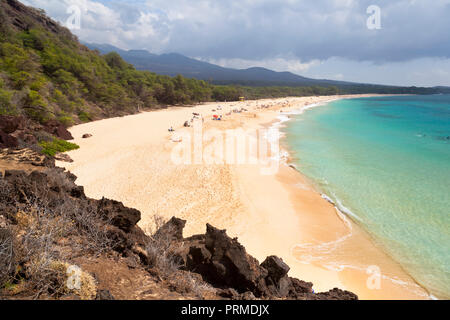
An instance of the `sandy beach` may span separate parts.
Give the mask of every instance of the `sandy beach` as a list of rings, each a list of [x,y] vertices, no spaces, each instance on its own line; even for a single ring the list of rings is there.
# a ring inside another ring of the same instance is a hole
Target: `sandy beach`
[[[197,128],[201,125],[202,135],[213,133],[219,138],[232,130],[240,136],[255,132],[265,132],[277,122],[280,114],[336,99],[347,98],[346,96],[326,96],[259,100],[252,101],[204,104],[192,107],[175,107],[118,118],[102,120],[75,126],[70,130],[80,148],[69,153],[74,163],[57,162],[57,165],[67,168],[78,177],[77,184],[84,186],[87,196],[98,199],[104,197],[122,201],[125,205],[136,208],[142,212],[141,228],[150,228],[155,214],[168,218],[175,216],[187,220],[185,236],[204,232],[206,222],[226,230],[230,236],[237,237],[250,254],[261,260],[270,255],[279,255],[291,268],[290,275],[314,283],[315,292],[328,290],[337,287],[355,292],[362,299],[426,299],[429,295],[358,226],[326,200],[321,195],[305,177],[286,163],[282,157],[275,174],[263,174],[266,165],[260,162],[242,161],[205,161],[205,154],[214,149],[217,140],[202,140],[200,158],[196,158],[195,131],[193,127],[183,127],[184,122],[192,119],[194,112],[200,116],[191,124]],[[194,147],[188,163],[177,163],[177,150],[183,145]],[[281,142],[281,150],[269,152],[269,159],[277,157],[284,147]],[[222,115],[222,121],[212,121],[213,115]],[[82,134],[92,134],[91,138],[82,140]],[[380,282],[374,269],[380,271]],[[270,139],[262,134],[259,139]],[[169,132],[171,126],[176,132]],[[253,150],[247,150],[250,157]]]

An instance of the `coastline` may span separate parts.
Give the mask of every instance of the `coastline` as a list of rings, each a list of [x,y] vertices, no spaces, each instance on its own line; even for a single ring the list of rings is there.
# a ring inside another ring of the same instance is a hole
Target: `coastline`
[[[94,198],[107,197],[122,201],[125,205],[139,209],[144,214],[140,225],[144,228],[150,224],[152,215],[159,214],[167,218],[175,216],[188,220],[186,235],[203,233],[204,223],[209,222],[227,230],[232,237],[237,236],[249,253],[260,259],[268,255],[275,254],[283,258],[291,267],[290,275],[313,282],[316,292],[338,287],[355,292],[362,299],[423,299],[428,297],[426,291],[416,285],[397,263],[388,256],[354,223],[344,215],[339,215],[334,208],[302,174],[286,165],[281,165],[277,174],[270,176],[261,175],[259,165],[175,165],[169,162],[174,145],[166,129],[172,125],[178,132],[189,132],[190,128],[182,128],[183,122],[194,112],[200,112],[207,119],[220,104],[224,109],[246,107],[250,111],[238,114],[232,114],[221,122],[206,120],[203,126],[220,130],[239,128],[259,128],[272,125],[280,114],[279,110],[294,110],[333,99],[352,98],[371,95],[353,96],[285,98],[234,103],[210,103],[191,108],[173,107],[166,110],[148,112],[121,118],[108,119],[76,126],[70,130],[81,148],[69,153],[75,163],[58,163],[78,176],[78,184],[85,186],[86,194]],[[366,285],[369,276],[363,266],[378,265],[383,276],[380,289],[370,290]],[[317,249],[343,238],[338,249],[325,253]],[[329,263],[344,259],[350,267],[332,268],[323,267]],[[305,264],[307,255],[323,259]],[[89,139],[80,139],[84,133],[90,133],[94,136]],[[299,244],[306,250],[294,251]],[[271,105],[263,110],[258,108],[263,104]],[[405,289],[404,284],[411,285],[412,290]]]
[[[352,212],[341,204],[339,200],[333,201],[330,196],[323,192],[315,182],[301,172],[292,159],[284,132],[281,139],[281,152],[285,157],[284,166],[288,168],[285,173],[279,175],[278,179],[290,188],[292,202],[297,202],[296,207],[299,212],[305,212],[303,203],[298,197],[298,192],[295,187],[311,190],[322,197],[323,202],[328,202],[335,210],[334,214],[341,225],[335,224],[330,231],[342,230],[341,234],[332,240],[323,237],[323,231],[318,234],[312,231],[305,238],[305,243],[292,248],[292,253],[300,263],[309,264],[325,269],[339,272],[339,279],[345,288],[357,292],[361,299],[433,299],[433,296],[422,287],[405,271],[401,265],[385,252],[382,245],[376,242],[374,238],[358,224],[359,218]],[[366,288],[367,279],[374,273],[372,266],[379,267],[381,278],[381,290]],[[346,97],[313,104],[286,114],[301,114],[310,109],[324,105],[337,100],[352,98]],[[273,126],[281,129],[291,120],[278,117],[278,121],[274,120],[264,126]],[[370,251],[369,258],[365,257],[365,263],[361,264],[360,258],[366,254]],[[335,260],[345,260],[344,264],[338,265]],[[347,251],[352,253],[353,257],[344,257]],[[330,218],[333,214],[331,210],[327,210]],[[341,227],[346,227],[347,233],[343,231]],[[317,203],[322,201],[316,198]],[[328,259],[327,255],[332,255]],[[307,241],[312,239],[316,241]]]

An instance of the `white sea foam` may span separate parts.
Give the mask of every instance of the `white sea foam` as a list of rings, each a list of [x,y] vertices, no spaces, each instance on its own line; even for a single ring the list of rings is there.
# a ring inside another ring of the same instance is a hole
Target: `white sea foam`
[[[338,248],[339,245],[344,242],[352,236],[353,232],[351,222],[347,220],[346,215],[342,214],[335,206],[337,214],[344,223],[348,230],[348,232],[344,235],[335,240],[318,244],[314,243],[308,243],[298,244],[291,248],[291,252],[295,251],[298,252],[304,251],[309,253],[313,252],[315,256],[306,257],[303,255],[301,256],[301,260],[296,259],[302,263],[304,259],[308,262],[316,261],[321,259]],[[298,255],[294,255],[295,258]]]
[[[325,194],[322,194],[321,197],[330,203],[334,205],[335,204],[333,200]]]
[[[341,201],[333,194],[333,195],[336,200],[336,207],[339,211],[344,213],[354,219],[360,222],[362,222],[362,219],[357,215],[349,209],[343,205]]]
[[[274,143],[281,138],[286,135],[278,130],[283,128],[285,123],[292,120],[291,115],[296,115],[301,114],[305,111],[312,108],[322,105],[333,100],[331,100],[321,103],[316,103],[304,106],[299,107],[299,109],[295,109],[292,111],[287,112],[283,112],[275,118],[279,121],[275,123],[269,128],[269,132],[264,135],[264,139],[265,139],[270,143]],[[295,164],[286,163],[289,158],[290,154],[287,150],[280,148],[279,154],[272,157],[273,160],[278,160],[282,163],[286,165],[292,165],[296,168]]]

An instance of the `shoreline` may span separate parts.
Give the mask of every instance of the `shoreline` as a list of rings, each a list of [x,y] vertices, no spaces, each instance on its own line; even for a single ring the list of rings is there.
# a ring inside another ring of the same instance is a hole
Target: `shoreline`
[[[294,162],[291,151],[288,146],[286,133],[282,131],[281,142],[281,151],[284,155],[283,165],[294,171],[293,176],[297,175],[299,180],[303,181],[305,185],[313,189],[313,191],[320,195],[322,199],[331,204],[336,211],[335,213],[344,225],[349,229],[349,233],[328,244],[339,243],[349,240],[353,235],[354,230],[358,231],[359,236],[370,243],[381,251],[386,256],[388,260],[392,260],[393,264],[398,266],[402,273],[406,274],[406,279],[402,280],[396,277],[391,278],[380,273],[383,280],[409,287],[407,290],[412,290],[414,295],[405,294],[411,298],[417,298],[417,294],[424,299],[433,299],[434,297],[424,288],[392,257],[388,254],[381,244],[377,243],[376,239],[367,232],[363,227],[358,224],[360,218],[350,210],[341,204],[339,198],[335,201],[327,194],[323,192],[315,181],[304,174],[297,166]],[[352,99],[348,97],[346,98],[338,98],[314,104],[308,105],[298,110],[294,110],[288,113],[282,113],[289,119],[282,119],[280,115],[276,118],[280,121],[275,120],[269,123],[265,124],[265,126],[275,127],[281,130],[286,127],[286,123],[294,120],[288,115],[297,115],[302,114],[313,108],[319,107],[330,103],[334,101],[345,99]],[[365,272],[368,277],[366,270],[353,265],[337,266],[339,271],[346,269],[356,269],[361,275]],[[351,276],[346,278],[343,282],[352,282]],[[369,291],[364,293],[369,297],[373,297]],[[325,266],[325,268],[333,270],[333,267]],[[392,298],[397,299],[394,294]],[[318,264],[322,268],[324,265]],[[368,289],[360,289],[362,291]],[[299,260],[300,264],[303,261]]]
[[[185,236],[202,233],[206,222],[227,230],[230,235],[237,236],[248,252],[259,259],[274,254],[283,258],[291,268],[290,275],[313,282],[316,292],[339,287],[356,293],[363,299],[426,299],[428,294],[422,288],[416,288],[418,293],[407,292],[402,285],[383,280],[380,290],[370,290],[365,287],[369,275],[363,270],[355,271],[345,267],[341,270],[328,270],[320,263],[305,264],[299,261],[298,253],[291,250],[297,245],[312,242],[316,245],[331,242],[348,234],[348,225],[338,215],[334,209],[301,173],[281,164],[278,174],[263,177],[256,165],[211,165],[201,164],[176,166],[169,161],[174,144],[166,130],[172,125],[178,132],[188,132],[192,129],[182,127],[184,121],[193,112],[199,112],[207,119],[217,107],[230,108],[246,107],[250,111],[225,117],[223,122],[205,120],[204,127],[222,130],[237,128],[260,128],[274,122],[280,114],[278,110],[293,110],[306,107],[312,103],[324,103],[332,99],[354,98],[373,95],[354,96],[307,97],[258,100],[254,101],[204,104],[190,108],[177,107],[118,118],[102,120],[73,127],[70,131],[81,148],[69,153],[75,163],[58,163],[78,176],[77,183],[84,186],[88,196],[95,198],[107,197],[121,201],[128,206],[136,208],[142,212],[141,228],[150,225],[152,216],[158,214],[168,218],[175,216],[188,220]],[[404,282],[415,283],[401,268],[354,225],[350,221],[351,234],[344,249],[331,255],[329,259],[348,257],[349,264],[362,259],[381,266],[382,273]],[[309,255],[321,256],[311,247],[307,250]],[[80,139],[83,133],[94,134],[90,139]],[[261,109],[262,104],[270,107]]]

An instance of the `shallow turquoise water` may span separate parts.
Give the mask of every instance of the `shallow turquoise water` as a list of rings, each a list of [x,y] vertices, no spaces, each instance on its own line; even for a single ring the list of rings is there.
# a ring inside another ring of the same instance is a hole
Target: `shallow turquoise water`
[[[371,234],[395,260],[399,262],[415,279],[435,296],[446,298],[450,296],[450,95],[383,97],[339,100],[294,116],[285,129],[288,144],[300,170],[314,181],[320,189],[337,203],[338,201],[355,215],[351,218]]]

